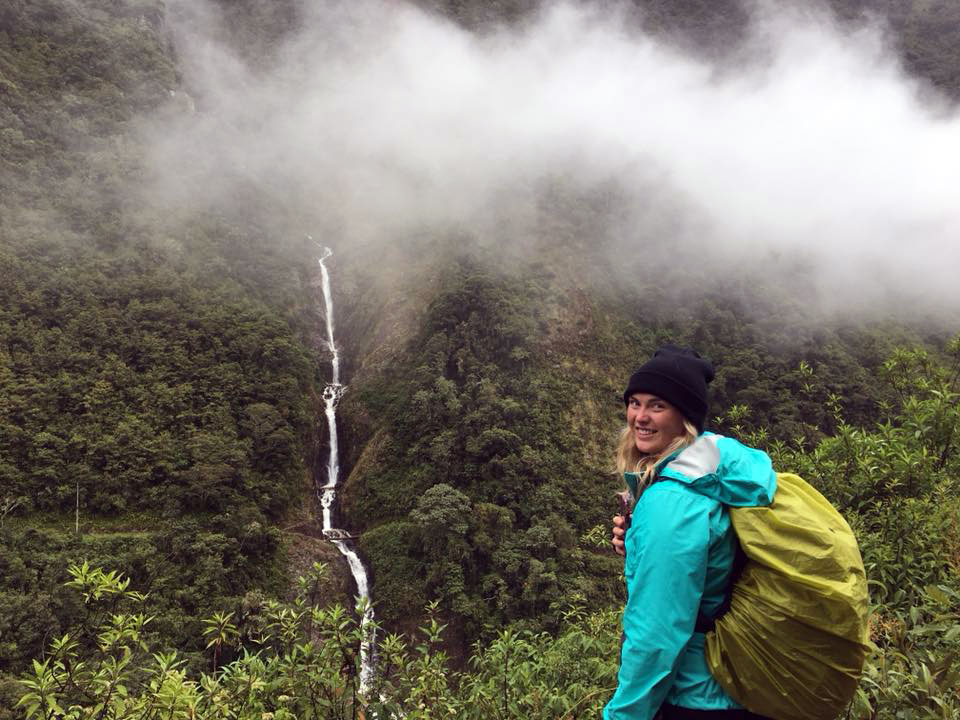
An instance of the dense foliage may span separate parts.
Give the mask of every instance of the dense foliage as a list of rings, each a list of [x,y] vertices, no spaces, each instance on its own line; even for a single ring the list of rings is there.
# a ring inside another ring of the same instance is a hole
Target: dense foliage
[[[577,547],[578,528],[593,526],[608,514],[595,500],[613,491],[615,480],[582,462],[586,442],[564,425],[579,387],[564,373],[553,370],[535,358],[537,337],[536,308],[547,291],[532,280],[510,281],[471,271],[469,264],[429,308],[421,337],[413,338],[409,375],[393,375],[361,388],[351,402],[373,408],[387,430],[378,445],[384,462],[368,472],[350,499],[350,516],[372,520],[360,544],[370,559],[386,619],[397,619],[417,613],[426,599],[437,599],[463,623],[467,637],[475,638],[484,625],[501,626],[505,621],[526,617],[548,627],[558,619],[561,606],[573,592],[596,602],[611,596],[616,571],[609,560]]]
[[[0,439],[5,449],[0,478],[5,496],[20,499],[25,512],[73,509],[77,492],[83,514],[113,514],[128,510],[156,509],[173,518],[187,511],[219,512],[248,503],[276,518],[299,483],[302,451],[300,440],[308,424],[302,397],[310,382],[310,362],[284,322],[261,305],[224,286],[209,287],[163,268],[132,269],[124,262],[85,263],[52,271],[43,261],[6,256],[3,268],[9,279],[0,290],[2,351],[0,369],[4,412],[0,422]]]
[[[475,646],[468,670],[453,672],[441,644],[443,629],[430,606],[426,625],[410,637],[391,635],[380,642],[377,680],[363,693],[359,683],[359,657],[365,631],[340,607],[317,604],[321,567],[302,581],[296,599],[288,604],[267,600],[241,617],[219,613],[207,620],[203,632],[210,655],[211,671],[196,676],[185,673],[177,653],[143,646],[143,628],[151,622],[143,599],[121,577],[85,566],[72,568],[70,586],[81,593],[89,620],[53,642],[47,654],[23,681],[21,705],[29,718],[112,717],[283,718],[436,717],[567,719],[595,716],[615,686],[618,633],[615,610],[589,610],[574,598],[562,609],[557,631],[553,635],[508,627]],[[945,366],[920,349],[900,350],[883,365],[886,378],[902,395],[887,418],[868,431],[847,426],[836,404],[838,435],[822,440],[812,452],[777,442],[767,445],[779,467],[802,471],[843,511],[857,532],[870,580],[873,609],[870,658],[847,718],[903,717],[949,720],[960,716],[960,542],[959,455],[954,433],[960,419],[960,338],[952,342],[950,364]],[[727,418],[747,441],[764,443],[764,429],[748,426],[748,409],[738,405]],[[437,509],[433,500],[456,493],[449,486],[415,513],[416,518]],[[604,527],[594,534],[604,543]]]
[[[157,618],[150,631],[192,654],[201,648],[191,638],[202,616],[256,588],[283,589],[285,545],[275,524],[299,504],[311,460],[314,363],[303,329],[312,309],[299,251],[263,242],[257,227],[212,213],[184,222],[132,207],[133,188],[144,172],[134,124],[144,114],[170,112],[178,75],[159,2],[15,2],[0,9],[0,679],[27,667],[51,636],[76,620],[83,609],[58,592],[69,564],[82,558],[119,568],[151,594]]]
[[[626,295],[609,302],[582,302],[564,313],[565,289],[545,276],[491,274],[462,258],[443,274],[449,285],[438,290],[406,352],[382,374],[353,386],[340,408],[347,422],[360,429],[359,417],[374,418],[350,440],[362,443],[347,484],[346,513],[362,534],[360,545],[371,565],[381,619],[392,629],[408,628],[425,602],[436,600],[449,623],[452,649],[462,648],[505,623],[519,621],[534,631],[557,629],[563,606],[574,596],[594,608],[621,597],[612,558],[578,546],[576,539],[612,515],[621,481],[612,474],[612,449],[623,421],[623,380],[662,342],[691,343],[718,363],[718,375],[712,386],[714,428],[729,428],[728,412],[745,405],[765,424],[766,438],[810,449],[838,427],[827,398],[839,394],[847,422],[860,426],[875,422],[881,402],[892,392],[874,381],[888,339],[866,330],[826,329],[787,339],[785,330],[761,315],[723,310],[718,297],[691,300],[660,320],[642,311],[653,299]]]

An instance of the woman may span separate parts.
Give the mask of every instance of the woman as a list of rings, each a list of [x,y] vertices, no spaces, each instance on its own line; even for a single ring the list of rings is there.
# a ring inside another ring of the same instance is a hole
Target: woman
[[[634,505],[630,522],[615,521],[613,547],[626,556],[625,571],[628,596],[623,618],[623,640],[617,690],[603,711],[604,720],[651,720],[660,710],[664,720],[694,718],[757,718],[733,700],[709,673],[704,652],[704,626],[719,613],[731,581],[737,546],[727,506],[763,506],[771,503],[777,483],[769,457],[734,440],[703,431],[708,406],[707,386],[714,376],[713,366],[692,350],[665,345],[631,377],[624,393],[627,425],[622,434],[617,457],[617,470],[624,473]]]

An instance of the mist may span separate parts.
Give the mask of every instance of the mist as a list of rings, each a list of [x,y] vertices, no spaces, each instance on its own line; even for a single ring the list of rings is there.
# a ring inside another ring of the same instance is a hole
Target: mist
[[[150,202],[185,212],[233,204],[252,187],[286,231],[291,217],[334,248],[352,245],[386,248],[405,235],[432,235],[535,255],[552,242],[571,238],[628,275],[663,262],[691,270],[691,285],[741,272],[773,282],[802,268],[811,304],[849,316],[936,310],[949,321],[960,307],[960,197],[960,117],[955,106],[903,71],[879,24],[841,28],[825,12],[757,6],[741,47],[723,63],[709,62],[642,32],[622,6],[552,3],[528,22],[477,34],[404,3],[364,0],[305,4],[300,26],[264,62],[252,62],[227,44],[216,9],[196,0],[167,3],[189,97],[175,112],[142,127],[150,148]],[[577,205],[584,198],[605,200],[588,212]]]

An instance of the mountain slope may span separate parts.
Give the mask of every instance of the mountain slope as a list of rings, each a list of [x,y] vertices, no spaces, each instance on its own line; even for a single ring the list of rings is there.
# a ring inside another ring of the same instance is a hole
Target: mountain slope
[[[332,549],[309,538],[313,475],[327,443],[315,429],[316,389],[328,371],[314,332],[320,318],[311,284],[316,248],[302,236],[339,208],[267,182],[237,162],[223,179],[224,197],[201,207],[150,197],[150,130],[209,113],[216,100],[186,79],[169,24],[183,3],[17,0],[0,7],[0,448],[0,496],[4,513],[0,562],[0,672],[17,672],[82,610],[57,594],[68,562],[84,558],[124,570],[160,604],[157,632],[203,664],[200,617],[225,606],[250,613],[261,594],[283,594],[291,583],[284,556],[303,568],[315,557],[338,563]],[[388,628],[416,625],[425,602],[436,599],[452,626],[455,651],[506,622],[555,630],[572,601],[609,606],[621,592],[616,558],[588,541],[615,509],[608,455],[621,420],[622,381],[662,342],[692,344],[717,364],[711,427],[743,434],[765,427],[765,438],[809,450],[841,429],[838,412],[853,426],[871,426],[898,394],[875,379],[894,345],[918,341],[940,354],[950,329],[935,321],[861,323],[819,315],[812,301],[817,273],[793,258],[783,262],[783,281],[674,264],[669,224],[638,228],[637,238],[662,241],[663,254],[624,253],[611,229],[636,202],[604,181],[587,192],[558,172],[533,182],[530,196],[508,206],[523,222],[486,217],[486,228],[404,228],[383,244],[356,239],[347,225],[322,237],[330,246],[348,391],[341,405],[345,477],[343,512],[373,570],[374,595]],[[258,72],[282,62],[285,41],[308,16],[299,4],[220,3],[222,39]],[[914,4],[906,14],[888,8],[908,64],[951,93],[957,89],[949,6]],[[646,3],[644,20],[687,47],[714,33],[738,32],[740,13],[729,3]],[[527,3],[433,3],[468,26],[525,17]],[[196,178],[175,176],[175,190],[190,196]],[[343,600],[350,592],[342,574],[329,593]],[[280,532],[295,523],[308,537]]]

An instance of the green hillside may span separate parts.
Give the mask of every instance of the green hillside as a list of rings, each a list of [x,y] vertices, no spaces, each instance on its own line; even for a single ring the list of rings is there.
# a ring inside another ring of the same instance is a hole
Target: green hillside
[[[313,485],[328,450],[318,394],[329,373],[327,351],[320,344],[315,245],[303,238],[319,211],[297,195],[278,200],[249,178],[232,186],[240,196],[197,209],[147,202],[150,170],[143,121],[159,125],[205,99],[185,84],[167,13],[184,11],[157,0],[12,0],[0,8],[0,717],[74,717],[52,705],[119,703],[110,717],[227,717],[350,717],[365,704],[355,697],[359,638],[356,619],[331,607],[352,604],[350,575],[335,547],[319,538]],[[536,191],[541,205],[571,208],[563,223],[543,212],[524,237],[500,236],[494,246],[472,242],[469,230],[400,235],[387,247],[331,240],[337,331],[348,389],[339,407],[343,481],[340,512],[370,570],[381,633],[382,688],[404,717],[593,717],[614,684],[622,565],[604,543],[620,480],[611,473],[611,447],[622,422],[622,382],[664,341],[694,346],[717,364],[709,427],[769,450],[779,468],[805,475],[843,511],[858,534],[871,582],[875,652],[850,717],[955,718],[960,712],[960,544],[957,447],[959,327],[940,318],[861,321],[821,315],[802,300],[817,278],[801,267],[779,286],[747,273],[696,283],[668,262],[611,261],[611,249],[588,232],[621,207],[615,197],[588,196],[547,180]],[[960,99],[955,10],[949,3],[840,3],[831,3],[843,22],[857,24],[865,8],[887,15],[905,66],[949,95]],[[740,3],[638,2],[637,23],[685,48],[713,54],[738,38],[745,11]],[[251,61],[267,64],[307,13],[298,3],[220,2],[226,39]],[[482,33],[502,22],[527,22],[532,2],[420,2]],[[153,621],[100,636],[112,613],[142,612]],[[127,689],[105,701],[102,669],[127,656],[117,673]],[[123,695],[161,700],[139,713]],[[123,573],[130,588],[89,568]],[[163,665],[172,647],[186,663]],[[80,644],[50,645],[67,632]],[[321,636],[323,652],[302,649]],[[73,670],[86,657],[91,676]]]
[[[335,557],[336,551],[309,537],[283,535],[280,529],[304,521],[315,447],[313,391],[319,371],[309,341],[315,311],[308,284],[312,270],[301,250],[264,245],[262,230],[245,220],[210,214],[183,222],[131,208],[127,189],[143,176],[142,152],[131,127],[142,114],[170,112],[178,77],[160,3],[29,3],[6,3],[0,13],[0,185],[0,407],[0,501],[4,518],[0,538],[0,673],[18,674],[80,610],[58,591],[69,563],[84,559],[122,569],[157,602],[157,635],[191,652],[203,647],[191,637],[200,617],[259,589],[281,594],[305,544],[314,558]],[[337,597],[347,600],[345,570],[336,574]]]

